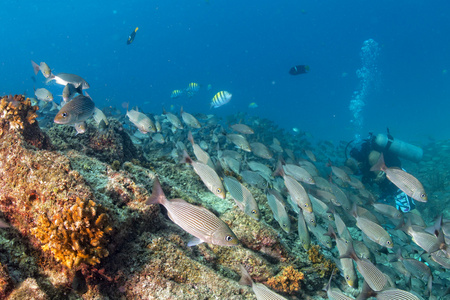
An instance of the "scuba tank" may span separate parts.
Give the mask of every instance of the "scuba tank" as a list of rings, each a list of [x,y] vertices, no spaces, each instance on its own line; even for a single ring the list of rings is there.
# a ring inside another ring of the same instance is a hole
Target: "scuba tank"
[[[373,139],[373,144],[375,149],[381,151],[385,151],[390,152],[397,155],[402,158],[407,159],[414,162],[418,162],[422,159],[423,155],[423,150],[419,147],[412,145],[398,139],[393,138],[388,131],[388,135],[382,134],[376,135]]]

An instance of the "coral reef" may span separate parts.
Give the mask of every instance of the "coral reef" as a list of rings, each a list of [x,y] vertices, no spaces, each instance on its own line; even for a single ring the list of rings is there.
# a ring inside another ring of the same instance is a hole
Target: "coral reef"
[[[316,245],[313,245],[308,251],[308,257],[309,259],[312,263],[312,268],[315,269],[315,273],[317,273],[320,277],[321,278],[326,278],[330,277],[333,271],[336,267],[336,266],[332,261],[325,258],[324,255],[319,252],[320,246]]]
[[[110,119],[107,128],[103,129],[99,129],[95,122],[91,120],[87,122],[87,129],[85,133],[77,135],[75,129],[71,126],[52,126],[47,132],[56,148],[59,150],[76,150],[84,153],[89,156],[95,157],[101,161],[109,163],[117,161],[121,164],[125,162],[134,159],[145,161],[142,151],[138,150],[132,142],[128,134],[124,131],[120,122],[114,119]]]
[[[273,289],[277,291],[289,294],[293,294],[299,291],[301,287],[301,282],[304,278],[304,274],[293,268],[293,266],[287,266],[282,272],[276,276],[272,277],[267,280],[267,285]]]
[[[54,215],[51,221],[46,215],[41,214],[36,221],[37,227],[32,229],[32,234],[39,239],[42,244],[42,248],[45,252],[48,250],[52,252],[56,260],[61,262],[69,268],[76,267],[83,263],[94,265],[99,263],[101,258],[107,257],[109,253],[107,249],[108,237],[111,233],[113,229],[110,223],[110,218],[104,208],[91,200],[82,200],[78,197],[74,205],[65,205],[60,214]]]
[[[0,138],[10,130],[19,132],[27,143],[41,149],[51,149],[52,147],[49,137],[41,131],[35,119],[37,116],[36,112],[39,108],[36,106],[32,106],[30,99],[20,95],[13,96],[5,96],[0,99]]]

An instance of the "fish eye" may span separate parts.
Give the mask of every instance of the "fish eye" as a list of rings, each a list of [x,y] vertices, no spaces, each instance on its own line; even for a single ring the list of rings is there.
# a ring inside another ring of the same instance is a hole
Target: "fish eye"
[[[233,240],[233,237],[228,235],[224,238],[227,239],[225,240],[229,242]]]
[[[347,275],[345,276],[346,280],[349,280],[350,279],[349,275]]]
[[[387,241],[386,244],[389,245],[392,243],[389,241]]]
[[[309,205],[308,204],[304,204],[304,206],[306,209]]]
[[[423,192],[420,196],[421,198],[425,198],[426,196]]]
[[[252,210],[252,212],[251,210],[252,214],[256,214],[256,210]]]
[[[222,189],[221,188],[217,188],[216,192],[220,194],[221,192],[222,194]]]
[[[64,112],[61,114],[63,118],[67,117],[69,115],[65,112]]]

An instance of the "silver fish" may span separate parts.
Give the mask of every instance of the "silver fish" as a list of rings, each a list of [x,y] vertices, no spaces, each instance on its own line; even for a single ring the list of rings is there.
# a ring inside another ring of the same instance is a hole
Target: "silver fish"
[[[333,174],[338,178],[345,182],[350,182],[351,180],[349,176],[343,169],[333,165],[329,161],[328,166],[330,166]]]
[[[38,100],[45,101],[53,101],[54,98],[51,92],[44,88],[40,88],[36,90],[35,91],[35,95]]]
[[[352,258],[341,258],[340,261],[344,277],[348,285],[354,288],[358,288],[358,279],[354,268]],[[334,231],[333,227],[329,223],[328,232],[325,234],[332,238],[336,241],[336,245],[340,256],[343,255],[347,252],[348,242],[343,239],[338,237]]]
[[[188,140],[190,141],[193,148],[194,155],[196,156],[197,160],[209,166],[214,169],[215,167],[208,153],[203,150],[198,144],[196,144],[193,138],[192,133],[190,130],[188,133]]]
[[[226,136],[228,140],[234,144],[239,148],[247,152],[251,152],[251,148],[250,145],[245,137],[241,135],[237,134],[227,134]]]
[[[196,244],[204,242],[217,245],[226,246],[234,246],[239,243],[237,237],[225,223],[211,212],[205,208],[193,205],[188,203],[182,199],[176,199],[168,200],[165,195],[159,182],[158,178],[155,178],[153,186],[152,194],[146,202],[146,204],[162,204],[167,210],[169,218],[176,224],[195,237],[194,241],[189,242],[188,246],[196,245]]]
[[[60,73],[56,75],[50,74],[52,75],[48,77],[46,81],[47,84],[53,80],[58,84],[65,86],[69,83],[73,84],[77,89],[80,85],[83,89],[88,89],[90,86],[83,78],[77,75],[73,74],[64,73]]]
[[[243,170],[240,174],[243,180],[249,184],[255,186],[262,188],[268,185],[266,181],[259,173],[247,170],[244,171]]]
[[[278,174],[282,176],[284,180],[285,185],[289,192],[292,198],[302,210],[305,210],[310,213],[312,212],[312,206],[308,195],[306,191],[302,185],[292,177],[288,175],[286,175],[280,163],[277,169],[273,174]]]
[[[315,197],[309,194],[308,195],[312,204],[314,213],[315,213],[324,218],[330,221],[334,221],[334,217],[332,213],[329,211],[329,207],[323,202]]]
[[[427,202],[427,196],[423,187],[419,180],[412,175],[398,168],[389,168],[385,166],[383,154],[381,154],[379,159],[377,163],[369,170],[374,171],[383,171],[388,179],[400,189],[409,196],[415,200],[422,202]]]
[[[346,295],[342,293],[342,291],[337,288],[331,288],[331,282],[333,274],[332,274],[328,283],[325,288],[325,290],[327,293],[328,299],[341,300],[354,300],[354,298],[347,296]]]
[[[315,162],[317,161],[316,157],[312,151],[307,149],[304,149],[304,152],[307,157],[312,161]]]
[[[351,209],[351,204],[348,198],[344,192],[335,184],[334,183],[330,183],[330,184],[332,191],[336,198],[336,200],[340,205],[343,208],[347,211],[349,212]]]
[[[62,107],[56,115],[53,121],[58,124],[71,125],[82,122],[89,118],[93,114],[95,109],[95,105],[91,98],[81,95],[79,95],[73,99]]]
[[[96,107],[94,112],[93,117],[98,126],[103,121],[106,126],[110,124],[109,123],[107,119],[105,114],[104,114],[102,110],[101,110]]]
[[[376,299],[379,300],[421,300],[417,296],[409,292],[402,290],[394,288],[389,288],[387,289],[376,293]]]
[[[50,78],[48,77],[52,76],[51,70],[48,65],[44,62],[41,62],[40,65],[39,65],[33,61],[31,61],[34,70],[35,76],[40,70],[41,72],[45,78]]]
[[[85,133],[87,129],[86,128],[86,122],[82,121],[84,122],[76,123],[75,122],[74,126],[77,132],[77,134],[81,134]]]
[[[230,125],[230,128],[237,132],[241,133],[242,134],[254,134],[254,130],[247,125],[238,123],[240,124],[236,124]]]
[[[254,219],[258,221],[260,220],[260,212],[257,204],[251,192],[236,179],[234,177],[224,176],[224,184],[227,190],[231,195],[240,209],[246,214]]]
[[[183,158],[182,163],[187,163],[191,164],[194,170],[200,177],[203,182],[209,190],[221,199],[225,199],[226,195],[221,181],[219,177],[216,172],[212,168],[205,164],[200,162],[194,161],[190,158],[186,151],[184,149],[183,154]]]
[[[356,225],[360,230],[364,232],[369,239],[378,244],[384,247],[391,248],[393,247],[393,242],[389,234],[383,227],[376,223],[370,220],[363,217],[358,216],[356,209],[356,204],[354,207],[353,213],[356,219]]]
[[[151,136],[152,140],[153,140],[158,143],[160,144],[164,144],[165,143],[165,139],[163,135],[162,134],[158,132],[159,133],[156,133]]]
[[[282,229],[287,233],[289,233],[291,229],[291,225],[289,217],[286,211],[286,208],[281,195],[278,191],[272,189],[267,191],[266,195],[268,202],[269,205],[273,213],[274,217],[274,218],[279,224]]]
[[[300,241],[302,245],[305,250],[309,250],[311,241],[309,231],[307,227],[302,213],[300,212],[298,215],[298,233]]]
[[[180,114],[183,120],[189,127],[196,128],[201,128],[201,124],[199,122],[193,115],[188,113],[183,110],[183,107],[181,107]]]
[[[178,129],[182,129],[184,128],[180,120],[177,116],[172,113],[168,112],[167,113],[163,107],[163,113],[169,121],[174,127]]]
[[[317,226],[315,227],[308,227],[311,233],[314,235],[321,245],[329,249],[332,249],[332,241],[330,237],[326,235],[325,235],[327,231],[321,226]]]
[[[270,177],[272,173],[272,170],[267,166],[266,165],[259,162],[253,161],[248,161],[247,163],[251,170],[255,172],[260,172],[258,173],[264,174],[265,177]]]
[[[73,84],[69,83],[64,87],[63,91],[62,96],[64,102],[68,102],[69,101],[74,97],[76,93],[81,94],[82,94],[81,84],[77,89]]]
[[[266,159],[270,159],[273,157],[273,153],[263,144],[259,142],[253,142],[255,143],[250,143],[250,147],[253,154],[258,157]]]
[[[126,116],[129,118],[130,122],[132,122],[138,129],[141,133],[145,134],[151,132],[153,133],[156,132],[156,128],[154,124],[150,118],[145,114],[136,110],[131,109],[133,110],[127,110]]]
[[[379,203],[373,203],[372,205],[376,211],[384,215],[394,219],[401,219],[403,215],[401,211],[400,211],[395,207],[390,205]]]
[[[257,300],[287,300],[287,299],[276,293],[272,291],[264,285],[260,283],[255,283],[250,276],[246,269],[241,265],[240,267],[241,271],[241,278],[239,282],[242,285],[247,285],[251,286],[254,293],[255,293],[256,297]]]
[[[380,291],[384,289],[387,285],[388,281],[384,273],[381,272],[372,262],[367,259],[359,258],[356,254],[353,247],[352,243],[348,243],[347,252],[338,258],[351,258],[355,261],[358,270],[372,290],[376,291]]]
[[[309,184],[315,184],[315,181],[311,175],[312,174],[309,174],[307,170],[302,167],[292,164],[287,164],[283,166],[284,172],[288,175],[292,176],[295,179],[302,182]]]

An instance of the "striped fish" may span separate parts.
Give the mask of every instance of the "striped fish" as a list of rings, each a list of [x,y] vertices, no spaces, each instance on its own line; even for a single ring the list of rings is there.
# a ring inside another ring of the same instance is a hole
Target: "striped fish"
[[[185,90],[189,93],[194,93],[199,91],[200,87],[200,85],[198,83],[192,82],[188,84],[188,88]]]
[[[173,99],[177,98],[182,95],[183,91],[179,90],[174,90],[171,92],[171,96],[169,96]]]
[[[147,201],[146,204],[160,204],[165,207],[171,220],[187,232],[193,235],[196,238],[189,242],[187,246],[192,246],[204,242],[217,245],[226,246],[234,246],[239,243],[237,237],[225,223],[211,212],[205,208],[193,205],[188,203],[182,199],[176,199],[168,200],[164,194],[158,178],[155,178],[153,186],[152,194]]]
[[[402,290],[394,288],[389,288],[387,289],[376,293],[376,299],[379,300],[419,300],[420,298],[413,294],[409,292]]]
[[[183,150],[183,158],[181,163],[187,163],[191,164],[194,170],[200,177],[203,182],[209,190],[221,199],[225,199],[226,195],[221,181],[219,177],[215,171],[209,166],[201,162],[193,161],[189,156],[185,150]]]
[[[211,108],[217,108],[228,103],[231,99],[232,98],[232,94],[226,91],[219,91],[212,99],[211,104]]]
[[[381,226],[379,224],[358,215],[356,209],[356,205],[354,205],[353,212],[354,216],[356,219],[356,225],[360,230],[364,232],[369,239],[378,244],[384,247],[393,248],[393,242],[388,232]]]
[[[307,170],[302,167],[292,164],[287,164],[283,166],[284,172],[288,175],[292,176],[295,179],[299,181],[304,182],[308,184],[315,184],[315,180],[313,178],[308,172]]]
[[[376,291],[380,291],[387,286],[388,281],[386,275],[379,270],[372,262],[367,259],[359,258],[356,254],[353,247],[352,243],[348,243],[347,252],[338,258],[351,258],[355,261],[358,270],[372,290]]]
[[[260,283],[255,283],[250,276],[246,269],[241,265],[240,267],[241,271],[241,278],[239,282],[242,285],[247,285],[251,286],[254,293],[255,293],[256,297],[257,300],[287,300],[287,299],[276,293],[272,291],[264,285]]]
[[[334,274],[332,274],[328,283],[325,288],[324,288],[327,293],[328,299],[343,300],[354,300],[354,298],[347,296],[346,295],[342,293],[342,291],[337,288],[331,288],[331,282],[333,275]]]
[[[237,180],[233,177],[225,176],[224,179],[224,184],[227,190],[231,195],[240,209],[246,214],[254,219],[258,221],[260,220],[260,212],[257,204],[253,196],[250,191]]]
[[[76,123],[80,123],[84,121],[89,118],[93,114],[95,109],[95,105],[91,98],[83,95],[78,95],[73,99],[62,107],[56,115],[53,121],[58,124],[69,125],[73,125]]]
[[[377,163],[369,170],[374,171],[381,171],[385,172],[387,178],[395,185],[406,194],[415,200],[422,202],[427,202],[427,196],[423,187],[419,180],[412,175],[402,170],[403,169],[393,167],[391,168],[386,167],[384,160],[383,154],[381,154],[379,159]]]
[[[291,176],[285,174],[283,167],[280,162],[277,169],[274,173],[275,175],[279,175],[283,177],[285,185],[294,202],[303,210],[305,210],[310,213],[312,212],[312,205],[308,195],[306,191],[302,185]]]

